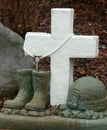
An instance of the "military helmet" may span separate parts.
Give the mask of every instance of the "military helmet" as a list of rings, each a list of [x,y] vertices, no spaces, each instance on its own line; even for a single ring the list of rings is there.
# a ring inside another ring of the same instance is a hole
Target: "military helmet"
[[[74,109],[85,110],[89,109],[97,111],[101,111],[105,109],[105,102],[107,101],[106,92],[106,88],[104,84],[98,79],[90,77],[84,77],[80,78],[73,83],[70,88],[68,96],[67,105],[69,108]]]

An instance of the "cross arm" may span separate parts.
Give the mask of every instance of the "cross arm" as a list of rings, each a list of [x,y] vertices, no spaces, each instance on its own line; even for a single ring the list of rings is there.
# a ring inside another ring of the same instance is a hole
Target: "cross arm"
[[[52,36],[50,33],[41,33],[37,32],[39,33],[32,32],[28,32],[25,37],[25,40],[23,48],[25,52],[26,53],[31,56],[33,57],[36,56],[41,56],[43,57],[47,55],[50,56],[52,52],[53,53],[55,52],[53,51],[60,50],[56,48],[60,48],[60,47],[62,44],[64,40],[64,37],[58,37],[60,38],[56,37],[58,38]]]
[[[98,52],[100,51],[98,51],[99,37],[97,36],[83,36],[73,35],[75,36],[71,36],[71,37],[67,44],[66,44],[60,49],[59,53],[61,53],[62,51],[63,55],[68,55],[69,58],[93,58],[98,56]]]
[[[41,33],[37,32],[39,33],[33,32],[28,32],[25,37],[25,40],[23,48],[25,52],[26,53],[31,56],[33,57],[34,56],[42,56],[49,52],[52,46],[49,45],[50,42],[51,44],[51,34],[47,33]]]

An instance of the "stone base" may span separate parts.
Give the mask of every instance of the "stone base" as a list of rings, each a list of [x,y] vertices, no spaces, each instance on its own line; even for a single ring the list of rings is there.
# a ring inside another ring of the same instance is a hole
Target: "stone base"
[[[37,117],[24,116],[14,115],[6,115],[2,113],[0,113],[0,128],[5,129],[9,128],[7,129],[22,130],[107,130],[107,118],[95,120],[90,120],[76,119],[64,118],[56,116]]]

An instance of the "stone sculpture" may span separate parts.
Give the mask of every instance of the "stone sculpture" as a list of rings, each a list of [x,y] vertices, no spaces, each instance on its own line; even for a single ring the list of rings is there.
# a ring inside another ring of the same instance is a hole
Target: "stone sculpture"
[[[68,98],[67,105],[70,107],[68,108],[74,109],[85,110],[89,109],[88,110],[92,109],[91,110],[99,111],[103,111],[107,108],[105,108],[105,104],[107,101],[106,88],[103,83],[99,80],[95,78],[89,77],[83,77],[74,82],[70,89]]]
[[[14,94],[15,96],[18,89],[17,70],[20,69],[31,68],[35,65],[33,65],[33,61],[31,57],[27,56],[26,58],[24,54],[23,47],[24,41],[22,37],[15,32],[5,26],[0,22],[0,97],[5,97],[13,95]]]
[[[75,81],[70,87],[68,98],[66,104],[61,105],[61,104],[50,107],[46,107],[47,102],[49,106],[49,96],[48,98],[49,92],[49,83],[50,75],[49,71],[45,72],[40,71],[39,74],[37,71],[33,70],[22,70],[18,73],[21,75],[20,79],[22,80],[18,83],[20,83],[20,87],[21,87],[18,94],[14,100],[9,100],[5,101],[4,106],[2,110],[5,114],[16,114],[28,116],[33,116],[37,117],[46,116],[50,116],[54,115],[73,119],[75,118],[84,119],[89,119],[87,120],[93,119],[97,119],[107,117],[107,94],[106,96],[107,91],[106,88],[102,82],[98,79],[91,77],[82,77]],[[33,79],[33,83],[32,80],[32,78]],[[32,77],[33,74],[33,78]]]
[[[50,90],[50,94],[51,100],[50,98],[51,105],[61,104],[65,104],[66,103],[69,86],[73,83],[73,58],[93,58],[98,56],[98,41],[99,37],[97,36],[90,36],[74,35],[73,32],[73,24],[74,14],[74,10],[69,8],[63,9],[65,8],[55,8],[51,10],[51,33],[45,33],[39,32],[41,33],[32,32],[28,32],[25,37],[25,41],[23,49],[27,53],[32,57],[38,56],[39,60],[47,56],[51,57],[51,75]]]
[[[59,60],[57,60],[57,56],[59,57],[60,53],[61,55],[63,52],[65,57],[60,58],[62,62],[60,63],[65,65],[63,66],[63,70],[69,69],[68,65],[66,68],[67,57],[70,61],[69,57],[78,57],[78,55],[82,57],[96,57],[98,54],[98,37],[96,36],[77,36],[73,35],[73,9],[52,9],[52,33],[51,35],[46,33],[27,33],[25,39],[24,48],[25,52],[26,52],[33,57],[35,57],[36,65],[36,70],[30,69],[28,70],[24,69],[19,71],[19,91],[15,99],[10,101],[10,100],[5,101],[3,110],[5,113],[8,109],[9,107],[9,112],[12,111],[10,110],[15,111],[14,109],[20,109],[19,112],[17,113],[22,113],[24,112],[25,115],[36,115],[38,114],[36,113],[41,111],[46,112],[48,108],[47,106],[52,105],[52,107],[50,111],[48,111],[51,116],[51,114],[60,115],[64,115],[61,113],[66,113],[66,111],[70,114],[68,111],[73,109],[77,110],[86,111],[87,109],[96,110],[104,110],[106,109],[104,104],[106,100],[105,93],[105,86],[98,80],[90,77],[78,79],[73,85],[70,85],[72,82],[72,76],[70,77],[71,74],[66,73],[66,71],[61,71],[60,67]],[[50,72],[48,71],[42,71],[38,70],[38,64],[39,60],[48,55],[51,57],[52,66],[51,64],[51,78],[50,76]],[[61,23],[62,22],[57,22],[61,20],[65,18],[65,16],[69,18],[69,22],[65,23],[66,27],[65,31],[64,29]],[[68,88],[69,84],[71,87],[67,102],[65,102],[67,96],[68,90]],[[51,99],[50,97],[51,104],[49,104],[49,93],[54,89],[56,89],[56,93],[52,92],[50,95]],[[52,80],[56,81],[50,84],[50,81],[54,81]],[[62,36],[65,37],[64,43]],[[84,49],[81,52],[80,47]],[[60,20],[58,16],[62,16]],[[53,94],[54,94],[55,99],[53,99]],[[46,42],[46,46],[45,47],[44,42]],[[68,110],[63,111],[65,108]],[[72,16],[72,19],[70,19],[70,16]],[[100,107],[98,104],[100,101]],[[66,59],[65,61],[61,59]],[[87,41],[87,44],[84,42]],[[58,99],[58,102],[55,100]],[[21,109],[24,109],[23,112]],[[69,52],[69,48],[71,48],[70,50]],[[72,73],[71,71],[68,73]],[[54,88],[52,87],[54,84]],[[63,89],[61,88],[63,85]],[[63,105],[65,106],[63,109]],[[62,111],[60,111],[60,107],[61,109]],[[68,76],[65,78],[63,77]],[[44,115],[46,114],[41,113]],[[58,105],[61,104],[61,106]],[[70,29],[71,26],[71,31]],[[30,47],[29,45],[30,42]],[[50,42],[50,47],[49,45]],[[59,45],[60,42],[60,47]],[[83,47],[84,44],[84,48]]]
[[[28,130],[33,130],[36,128],[42,130],[66,130],[64,129],[71,130],[77,130],[82,129],[89,130],[94,130],[101,127],[99,127],[99,123],[105,125],[104,130],[106,130],[107,126],[105,124],[98,121],[89,123],[92,124],[93,128],[84,120],[75,120],[78,119],[85,119],[90,120],[101,119],[107,116],[107,107],[106,103],[107,101],[106,88],[102,82],[98,79],[90,77],[83,77],[79,79],[72,83],[73,79],[72,74],[73,76],[73,66],[71,58],[78,57],[88,57],[92,58],[98,55],[98,36],[77,36],[73,35],[73,28],[72,30],[73,22],[73,9],[52,9],[52,34],[44,33],[27,33],[25,40],[24,49],[28,54],[35,58],[36,64],[36,69],[23,69],[19,71],[19,92],[14,100],[9,100],[5,101],[2,111],[4,114],[11,115],[11,114],[16,116],[16,119],[21,126],[26,129],[25,124],[26,122],[29,127]],[[51,72],[38,70],[38,64],[39,60],[46,56],[50,56],[52,60]],[[22,115],[25,122],[23,124],[19,123],[21,119],[16,115]],[[56,23],[54,18],[60,18],[61,21]],[[71,20],[70,22],[66,22],[65,17]],[[17,127],[17,122],[14,121],[15,125],[13,123],[12,128],[16,125]],[[62,20],[65,21],[65,28],[64,29]],[[48,97],[50,92],[50,98]],[[51,99],[51,104],[49,103]],[[46,46],[43,44],[46,43]],[[30,122],[28,125],[28,121]],[[65,39],[64,41],[63,36]],[[31,128],[30,124],[31,122]]]
[[[13,100],[9,100],[5,101],[4,106],[4,108],[22,109],[24,108],[28,110],[35,110],[40,111],[38,110],[43,110],[45,109],[48,102],[49,88],[49,82],[50,76],[48,75],[50,75],[49,71],[38,71],[30,69],[24,70],[24,69],[19,71],[19,88],[20,88],[18,93],[15,99]]]
[[[107,91],[105,85],[98,79],[91,77],[84,77],[80,78],[73,83],[73,85],[71,85],[68,96],[68,98],[67,102],[66,107],[60,114],[61,116],[66,117],[66,116],[71,118],[92,119],[96,119],[106,117],[107,111],[106,112],[107,108],[106,104],[107,102]]]

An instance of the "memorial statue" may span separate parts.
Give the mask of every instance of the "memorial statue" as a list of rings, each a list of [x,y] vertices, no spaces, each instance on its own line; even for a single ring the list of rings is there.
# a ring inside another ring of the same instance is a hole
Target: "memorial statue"
[[[79,79],[73,83],[72,68],[73,66],[71,58],[76,57],[88,57],[92,58],[98,56],[98,36],[78,36],[73,34],[73,15],[74,9],[60,9],[54,8],[56,9],[52,9],[52,34],[44,33],[28,32],[25,37],[25,42],[23,47],[24,51],[35,59],[36,65],[36,69],[24,69],[18,71],[19,75],[19,92],[14,100],[9,100],[5,101],[3,107],[2,111],[6,113],[10,113],[10,114],[14,111],[20,114],[23,109],[24,111],[23,115],[37,116],[42,110],[44,117],[48,111],[48,115],[54,115],[72,117],[72,111],[74,114],[74,109],[77,114],[79,109],[79,116],[82,112],[82,118],[87,118],[87,111],[94,111],[90,113],[101,112],[107,110],[105,105],[107,100],[106,93],[106,88],[103,83],[99,80],[95,78],[89,77],[83,77]],[[48,70],[44,71],[38,70],[38,64],[40,60],[47,56],[51,56],[51,76]],[[69,22],[64,21],[65,17],[69,18]],[[62,26],[62,20],[66,26]],[[94,118],[92,116],[90,119]],[[61,19],[58,17],[61,16]],[[63,57],[59,56],[63,55]]]
[[[66,107],[60,114],[61,116],[66,117],[66,116],[72,118],[95,119],[102,118],[106,116],[107,105],[107,91],[105,85],[98,79],[91,77],[81,77],[72,84],[74,85],[71,85],[68,96]]]
[[[22,109],[22,108],[34,110],[41,110],[45,109],[47,104],[49,100],[48,101],[49,91],[49,86],[50,72],[48,71],[44,72],[46,71],[41,71],[31,70],[29,69],[25,70],[23,69],[18,71],[19,75],[19,91],[15,99],[13,100],[9,100],[5,101],[4,106],[4,108]]]
[[[84,77],[80,78],[76,81],[75,81],[71,87],[69,92],[67,104],[69,108],[73,109],[86,110],[103,111],[107,108],[105,108],[105,104],[107,101],[107,97],[106,92],[107,94],[106,88],[102,82],[98,79],[90,77]]]
[[[10,115],[14,114],[16,116],[15,125],[13,123],[11,128],[15,128],[17,121],[21,125],[20,128],[29,129],[25,127],[28,125],[30,130],[34,130],[36,128],[40,130],[66,130],[64,129],[71,130],[77,130],[81,129],[90,130],[92,129],[88,126],[92,126],[96,129],[101,127],[103,123],[106,130],[106,125],[104,123],[98,121],[94,122],[89,122],[93,125],[89,125],[85,120],[75,120],[78,119],[85,119],[90,120],[101,119],[107,116],[107,108],[106,101],[107,103],[106,87],[99,79],[90,77],[82,77],[77,80],[73,82],[73,62],[72,58],[93,58],[98,56],[98,36],[79,36],[73,34],[73,15],[74,9],[67,9],[64,8],[60,9],[52,9],[52,34],[44,33],[28,32],[25,37],[24,50],[25,52],[34,58],[37,56],[36,63],[36,69],[27,69],[29,70],[24,69],[18,71],[19,75],[19,92],[14,100],[9,100],[5,101],[3,107],[2,112],[5,114]],[[45,57],[50,55],[51,59],[51,71],[45,70],[47,71],[38,70],[38,61]],[[21,123],[22,119],[24,119],[24,123]],[[24,116],[21,119],[19,115]],[[13,115],[11,118],[13,119]]]
[[[9,100],[5,101],[2,111],[8,114],[12,114],[13,112],[20,115],[36,116],[37,117],[41,116],[41,110],[43,112],[42,116],[53,115],[70,118],[88,119],[96,119],[103,118],[107,116],[107,102],[107,94],[106,96],[107,91],[105,85],[98,79],[91,77],[82,77],[75,81],[70,87],[66,104],[61,104],[53,106],[47,107],[45,106],[49,105],[49,89],[50,77],[50,73],[49,71],[43,72],[45,71],[27,70],[20,70],[19,73],[20,79],[19,77],[19,82],[20,88],[18,93],[15,99],[13,100]],[[22,115],[22,110],[25,110]]]

